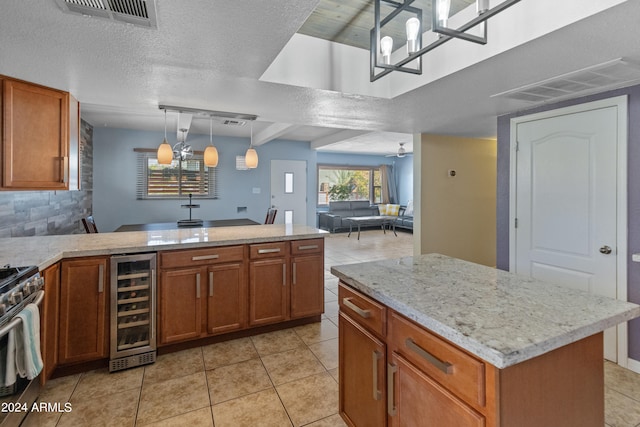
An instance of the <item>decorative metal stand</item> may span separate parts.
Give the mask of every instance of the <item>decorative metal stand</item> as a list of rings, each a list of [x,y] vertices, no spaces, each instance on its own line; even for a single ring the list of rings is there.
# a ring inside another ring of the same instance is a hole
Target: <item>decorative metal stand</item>
[[[189,197],[189,204],[184,204],[180,207],[189,209],[189,219],[184,219],[176,221],[179,227],[194,227],[203,225],[203,221],[200,219],[192,219],[192,208],[200,208],[200,204],[192,204],[192,195],[190,192]]]

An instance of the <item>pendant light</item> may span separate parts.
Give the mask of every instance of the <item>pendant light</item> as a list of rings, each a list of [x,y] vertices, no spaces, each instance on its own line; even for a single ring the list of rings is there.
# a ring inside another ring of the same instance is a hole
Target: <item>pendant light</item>
[[[167,112],[165,108],[165,133],[163,141],[160,145],[157,150],[157,160],[158,164],[164,164],[168,165],[172,163],[173,157],[173,150],[171,146],[167,140],[167,116],[166,118]]]
[[[205,148],[204,155],[204,160],[205,166],[210,167],[217,167],[219,158],[218,157],[218,152],[216,148],[213,144],[212,135],[212,124],[214,118],[210,117],[210,145]]]
[[[252,142],[252,123],[254,122],[251,122],[251,133],[250,146],[248,150],[246,151],[245,158],[246,167],[250,169],[252,169],[257,168],[258,164],[258,156],[256,151],[253,147]]]

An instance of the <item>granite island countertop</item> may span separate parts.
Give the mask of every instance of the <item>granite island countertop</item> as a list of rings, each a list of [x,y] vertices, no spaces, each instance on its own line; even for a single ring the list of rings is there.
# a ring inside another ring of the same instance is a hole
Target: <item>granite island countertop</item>
[[[332,266],[331,272],[347,284],[495,366],[502,369],[530,359],[600,332],[608,328],[640,316],[640,306],[567,288],[488,267],[437,254],[355,264]]]
[[[271,242],[315,238],[323,238],[327,232],[306,226],[274,224],[270,225],[259,225],[205,228],[185,228],[174,230],[164,230],[86,234],[60,235],[8,238],[0,239],[0,266],[9,265],[16,266],[37,265],[41,270],[64,258],[104,255],[142,253],[162,250],[189,249],[217,246]]]

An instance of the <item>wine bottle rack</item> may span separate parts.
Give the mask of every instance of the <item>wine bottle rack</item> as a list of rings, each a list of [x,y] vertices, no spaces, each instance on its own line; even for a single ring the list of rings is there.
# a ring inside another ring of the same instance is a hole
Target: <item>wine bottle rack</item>
[[[111,357],[110,370],[112,365],[130,367],[132,363],[149,363],[145,360],[155,360],[155,350],[156,346],[154,326],[155,306],[155,255],[148,254],[112,257],[112,298]],[[145,357],[148,352],[153,352],[153,357]],[[125,358],[127,363],[118,363]]]

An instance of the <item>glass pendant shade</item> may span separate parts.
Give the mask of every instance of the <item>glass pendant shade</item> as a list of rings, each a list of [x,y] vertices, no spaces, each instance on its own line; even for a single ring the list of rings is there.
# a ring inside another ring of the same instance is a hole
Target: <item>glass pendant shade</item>
[[[256,150],[253,148],[249,148],[246,152],[245,157],[245,161],[247,168],[254,169],[252,168],[257,168],[258,164],[258,156]]]
[[[218,152],[216,148],[213,144],[212,133],[213,118],[210,116],[210,145],[205,148],[204,155],[204,160],[205,166],[210,167],[217,167],[219,158],[218,156]]]
[[[165,138],[158,148],[157,151],[157,160],[158,164],[171,164],[173,159],[173,150],[171,146]]]
[[[211,145],[207,146],[204,152],[204,160],[205,166],[210,167],[217,167],[219,158],[218,157],[218,152],[215,146]]]

